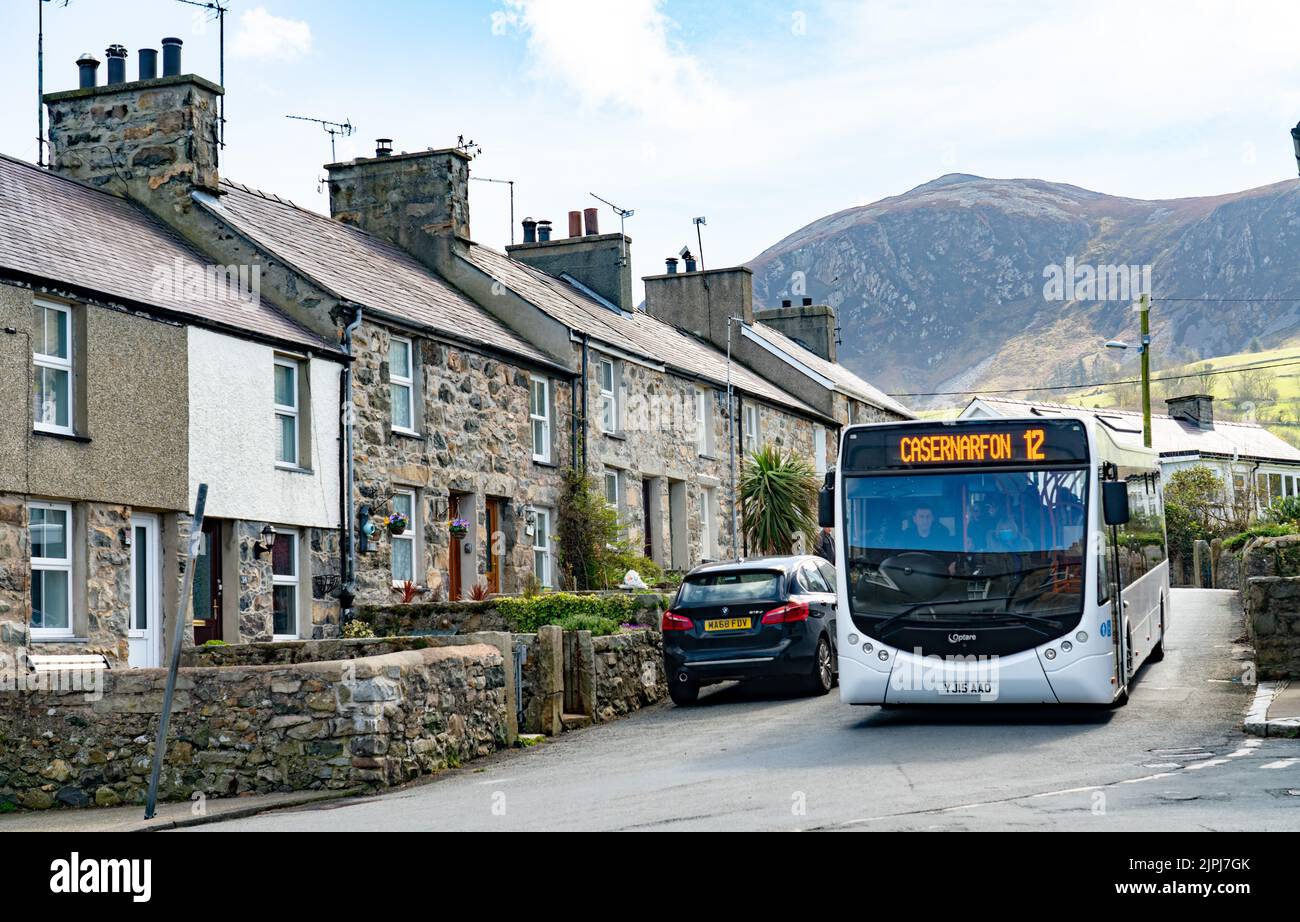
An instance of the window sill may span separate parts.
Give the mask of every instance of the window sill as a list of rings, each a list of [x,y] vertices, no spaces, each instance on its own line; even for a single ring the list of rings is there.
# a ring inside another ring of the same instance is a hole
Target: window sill
[[[86,637],[78,637],[70,635],[62,636],[39,636],[32,634],[29,639],[32,644],[87,644],[91,641]]]
[[[424,441],[426,436],[414,430],[401,429],[392,427],[391,431],[392,435],[408,439]]]
[[[275,466],[276,470],[288,474],[301,474],[310,475],[314,473],[313,469],[293,465],[277,463]]]
[[[623,441],[627,441],[627,436],[625,431],[609,431],[601,430],[602,435],[608,438]]]
[[[535,465],[551,469],[558,469],[559,465],[553,461],[535,456],[532,459]]]
[[[33,435],[85,444],[91,443],[92,439],[88,436],[49,430],[38,429],[33,429]]]

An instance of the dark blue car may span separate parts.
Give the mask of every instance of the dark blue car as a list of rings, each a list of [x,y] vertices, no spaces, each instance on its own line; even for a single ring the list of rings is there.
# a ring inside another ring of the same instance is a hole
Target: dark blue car
[[[672,700],[680,706],[696,701],[701,686],[729,680],[796,678],[813,694],[827,694],[834,685],[836,669],[836,573],[833,566],[819,557],[800,555],[704,565],[688,573],[662,623],[665,665]]]

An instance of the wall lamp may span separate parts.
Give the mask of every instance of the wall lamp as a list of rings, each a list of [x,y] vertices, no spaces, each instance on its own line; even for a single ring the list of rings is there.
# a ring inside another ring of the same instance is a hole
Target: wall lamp
[[[255,559],[259,559],[265,554],[271,551],[272,549],[276,532],[273,526],[267,524],[263,529],[260,534],[262,540],[254,544],[254,555]]]

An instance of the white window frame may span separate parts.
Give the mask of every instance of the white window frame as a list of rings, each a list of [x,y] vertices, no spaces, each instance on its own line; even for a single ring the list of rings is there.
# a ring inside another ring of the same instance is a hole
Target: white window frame
[[[530,430],[533,442],[533,460],[547,463],[551,462],[551,383],[549,378],[533,375],[530,379],[529,412],[530,418]],[[542,414],[537,413],[534,406],[539,385],[541,389],[542,405]],[[542,423],[542,446],[537,445],[537,423]]]
[[[760,444],[759,415],[758,405],[748,402],[744,402],[742,410],[743,442],[743,450],[747,454],[758,450]]]
[[[553,569],[553,556],[550,544],[550,537],[553,518],[552,510],[545,507],[531,507],[534,521],[532,538],[533,564],[533,571],[543,587],[554,588]],[[546,522],[545,534],[538,524],[543,517]],[[538,564],[539,554],[542,562],[540,570],[543,572],[538,572]]]
[[[712,429],[711,396],[707,388],[696,386],[696,406],[695,410],[697,451],[699,456],[709,456],[712,448]]]
[[[302,449],[300,416],[301,396],[300,376],[301,370],[299,362],[291,358],[276,356],[274,360],[274,366],[289,368],[292,374],[294,405],[286,405],[276,402],[273,374],[272,392],[276,425],[275,433],[276,445],[276,468],[301,469],[301,453]],[[280,458],[281,449],[280,440],[280,417],[292,418],[294,437],[294,458],[291,462]]]
[[[395,555],[391,555],[391,548],[399,542],[410,542],[411,575],[409,580],[418,586],[421,582],[418,578],[418,539],[419,499],[416,491],[409,489],[399,489],[394,491],[394,499],[398,496],[408,497],[410,501],[410,512],[406,531],[401,535],[389,535],[390,545],[390,575],[393,587],[401,587],[405,581],[398,579],[393,569],[393,559]]]
[[[827,457],[827,432],[826,427],[820,424],[814,424],[813,432],[815,471],[818,476],[824,476],[828,470]]]
[[[30,635],[33,640],[60,639],[75,637],[74,589],[73,578],[74,542],[75,524],[72,505],[64,503],[33,501],[28,503],[30,528],[30,510],[37,509],[60,511],[65,514],[65,529],[64,542],[67,553],[66,558],[44,558],[30,557],[30,565],[33,581],[38,571],[63,572],[67,574],[67,628],[35,628],[28,619]]]
[[[292,633],[284,634],[273,634],[273,639],[277,641],[300,639],[301,633],[301,553],[299,533],[296,529],[277,529],[273,541],[277,542],[282,538],[287,539],[292,550],[293,573],[289,576],[274,574],[273,551],[272,554],[272,582],[273,590],[272,613],[272,625],[274,633],[274,588],[284,586],[292,587],[293,610]]]
[[[406,387],[407,415],[412,424],[408,427],[395,424],[397,400],[393,399],[393,406],[390,410],[390,421],[393,431],[413,435],[418,434],[415,411],[415,353],[413,340],[408,337],[394,335],[390,337],[389,352],[390,397],[393,386]],[[404,374],[398,374],[392,363],[392,343],[404,343],[407,351],[407,367]]]
[[[622,478],[620,470],[607,467],[604,472],[603,479],[606,506],[618,512],[622,503]],[[612,480],[614,498],[611,502],[609,495]]]
[[[715,529],[716,489],[707,486],[700,489],[700,523],[702,539],[701,554],[704,561],[717,560],[717,545]]]
[[[619,390],[618,369],[613,359],[598,358],[598,381],[600,405],[600,425],[602,433],[613,434],[619,432]],[[607,387],[605,379],[605,368],[609,369],[609,382]]]
[[[39,352],[33,344],[33,380],[29,383],[33,390],[32,399],[34,428],[38,431],[70,435],[75,434],[75,388],[73,367],[75,352],[74,332],[72,310],[70,306],[50,301],[36,300],[33,306],[63,314],[67,325],[67,357],[61,357]],[[67,395],[67,410],[68,426],[60,426],[55,423],[43,421],[37,418],[35,399],[35,372],[40,369],[47,369],[66,372],[68,384]],[[33,342],[38,332],[40,336],[42,349],[44,345],[44,327],[39,331],[33,331]]]

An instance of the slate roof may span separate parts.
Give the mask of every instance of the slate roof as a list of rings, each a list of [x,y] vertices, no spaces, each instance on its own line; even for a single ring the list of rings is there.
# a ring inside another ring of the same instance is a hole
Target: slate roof
[[[901,403],[887,395],[842,365],[828,361],[772,327],[757,321],[748,328],[791,359],[808,367],[821,376],[833,382],[835,390],[862,401],[899,414],[907,418],[914,418],[914,413]]]
[[[590,335],[594,341],[719,385],[725,385],[727,374],[726,354],[715,347],[641,311],[617,311],[564,281],[483,245],[470,244],[467,259],[479,269],[572,330]],[[817,416],[822,414],[734,360],[731,364],[731,380],[734,388],[772,403]]]
[[[1152,447],[1163,456],[1196,454],[1271,460],[1290,463],[1300,463],[1300,451],[1261,425],[1216,420],[1212,429],[1203,429],[1190,423],[1161,414],[1152,414]],[[1086,413],[1095,417],[1111,432],[1117,443],[1126,447],[1142,447],[1142,414],[1131,411],[1083,408],[1066,404],[1033,402],[1009,398],[977,397],[975,401],[1004,416],[1075,414]]]
[[[213,263],[139,205],[11,157],[0,155],[0,268],[97,293],[109,300],[121,300],[163,309],[205,325],[252,333],[278,341],[312,348],[336,351],[335,345],[308,330],[268,303],[219,297],[210,292],[198,298],[174,289],[170,281],[154,290],[159,267],[173,274],[177,259],[187,266],[206,267]]]
[[[224,194],[216,206],[204,202],[209,211],[290,266],[319,283],[337,297],[411,323],[551,365],[555,362],[399,247],[365,231],[234,182],[222,180]]]

